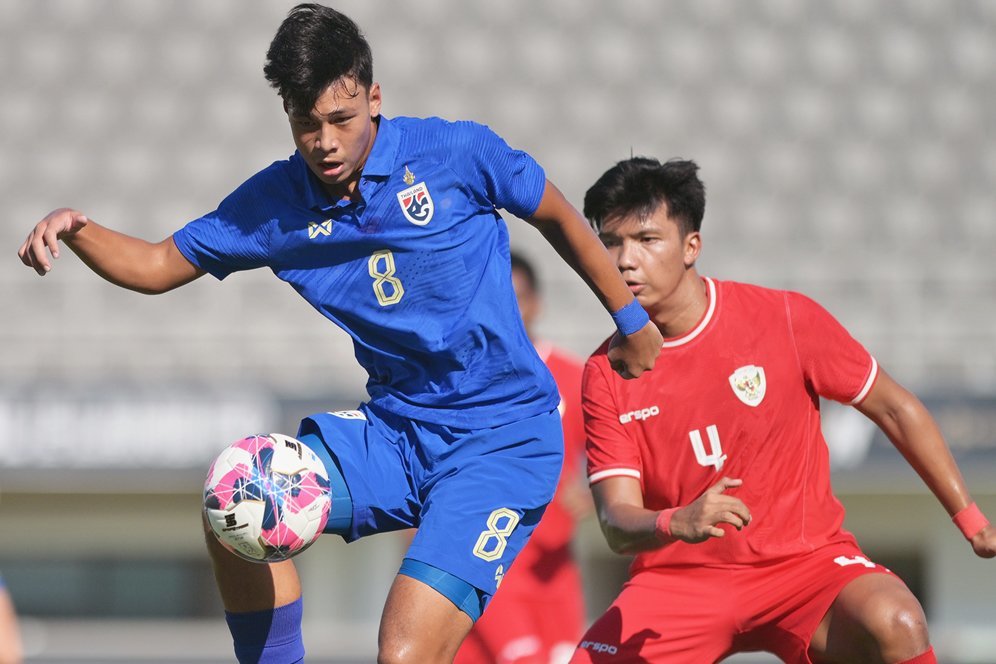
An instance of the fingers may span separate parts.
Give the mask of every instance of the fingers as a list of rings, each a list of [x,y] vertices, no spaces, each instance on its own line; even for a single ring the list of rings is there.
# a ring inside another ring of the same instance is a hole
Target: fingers
[[[37,233],[33,231],[19,249],[18,254],[23,264],[34,269],[39,275],[44,276],[51,268],[44,254],[44,245],[42,239]]]
[[[723,477],[715,484],[707,489],[705,493],[717,494],[721,494],[727,489],[741,486],[743,483],[742,479]]]
[[[612,369],[623,378],[628,380],[636,377],[637,374],[635,375],[629,371],[624,362],[620,361],[616,361],[611,363]]]
[[[44,276],[52,267],[49,255],[54,259],[59,258],[59,241],[61,235],[75,233],[88,224],[88,217],[77,211],[63,208],[54,211],[38,223],[18,250],[18,256],[23,264],[34,269],[38,274]]]

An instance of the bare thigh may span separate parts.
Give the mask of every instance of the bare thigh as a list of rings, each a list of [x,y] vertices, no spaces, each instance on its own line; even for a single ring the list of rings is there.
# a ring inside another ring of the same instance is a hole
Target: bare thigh
[[[452,662],[459,647],[473,625],[472,619],[447,598],[428,585],[409,576],[398,575],[393,583],[386,602],[380,625],[378,663],[383,664],[418,663],[431,664]]]
[[[888,574],[866,574],[853,580],[842,589],[813,635],[809,650],[810,657],[819,664],[851,664],[855,663],[890,664],[914,657],[924,652],[930,647],[925,617],[919,601],[899,578]]]

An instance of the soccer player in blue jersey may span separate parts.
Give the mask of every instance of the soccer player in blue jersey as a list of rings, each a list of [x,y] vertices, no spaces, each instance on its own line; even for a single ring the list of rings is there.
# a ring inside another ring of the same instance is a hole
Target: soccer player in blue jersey
[[[333,480],[333,512],[326,530],[351,540],[374,533],[419,527],[386,601],[379,634],[379,662],[449,662],[541,516],[555,489],[563,452],[556,387],[522,327],[510,278],[508,235],[499,208],[530,221],[584,279],[614,317],[619,331],[611,352],[613,368],[631,378],[651,368],[663,342],[582,216],[569,204],[531,157],[510,147],[487,127],[469,122],[381,117],[381,87],[373,81],[371,50],[356,25],[340,12],[308,3],[291,10],[270,45],[263,73],[282,98],[297,151],[249,178],[213,211],[154,244],[100,226],[76,209],[58,208],[36,225],[19,251],[21,261],[45,275],[63,242],[100,276],[120,286],[148,294],[168,291],[209,273],[221,280],[235,271],[266,267],[353,338],[357,360],[367,371],[369,400],[356,411],[320,414],[304,419],[297,435],[323,458]],[[292,561],[266,565],[243,561],[207,537],[239,662],[285,663],[303,660],[301,586]]]

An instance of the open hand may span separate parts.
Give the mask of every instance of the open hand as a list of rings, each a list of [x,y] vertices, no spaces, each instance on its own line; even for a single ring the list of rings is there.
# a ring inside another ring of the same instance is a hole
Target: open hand
[[[751,517],[749,509],[740,499],[724,493],[727,489],[742,486],[743,480],[724,477],[709,488],[698,498],[688,505],[674,512],[670,525],[671,534],[684,542],[697,543],[713,538],[724,537],[725,531],[717,524],[726,523],[740,530],[750,523]]]

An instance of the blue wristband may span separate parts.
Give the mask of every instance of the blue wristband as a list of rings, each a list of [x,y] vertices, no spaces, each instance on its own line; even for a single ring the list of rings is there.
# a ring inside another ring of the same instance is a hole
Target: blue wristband
[[[633,334],[641,329],[650,321],[649,316],[636,299],[635,299],[628,304],[615,312],[614,311],[611,315],[620,333],[626,336]]]

